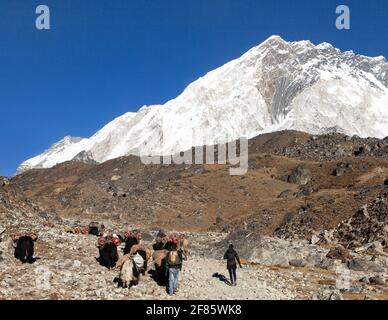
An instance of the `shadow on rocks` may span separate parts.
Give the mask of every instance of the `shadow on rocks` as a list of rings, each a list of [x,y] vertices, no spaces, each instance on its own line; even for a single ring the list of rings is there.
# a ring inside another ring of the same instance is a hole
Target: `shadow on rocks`
[[[212,277],[217,278],[222,282],[223,282],[228,285],[231,286],[231,282],[226,278],[226,276],[217,272],[218,273],[214,273],[212,276]]]
[[[166,286],[168,282],[168,279],[166,275],[165,276],[165,272],[161,272],[159,273],[155,270],[149,270],[148,273],[149,274],[151,279],[152,279],[160,286]]]

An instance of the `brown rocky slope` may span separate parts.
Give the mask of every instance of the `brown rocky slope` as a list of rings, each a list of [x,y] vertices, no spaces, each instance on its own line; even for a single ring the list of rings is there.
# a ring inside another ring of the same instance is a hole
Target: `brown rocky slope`
[[[336,133],[323,136],[313,136],[298,132],[288,131],[263,135],[249,141],[249,170],[245,176],[229,176],[229,165],[143,165],[137,157],[132,156],[119,158],[97,165],[68,162],[49,169],[29,171],[12,179],[10,184],[21,191],[48,214],[61,217],[74,216],[102,219],[106,217],[128,222],[135,222],[152,227],[169,227],[172,221],[176,229],[188,231],[231,231],[235,229],[243,229],[259,234],[310,238],[313,233],[334,228],[342,221],[349,218],[356,210],[374,199],[387,188],[383,182],[388,176],[388,140],[350,138]],[[305,174],[305,181],[298,180],[298,174],[290,178],[294,169],[299,166]]]

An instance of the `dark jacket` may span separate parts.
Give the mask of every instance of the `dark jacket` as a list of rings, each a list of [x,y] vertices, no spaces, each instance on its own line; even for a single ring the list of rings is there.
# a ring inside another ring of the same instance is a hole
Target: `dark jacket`
[[[225,253],[223,258],[227,260],[227,269],[236,269],[237,267],[236,260],[241,267],[241,263],[239,257],[237,253],[234,249],[229,248]]]
[[[169,251],[167,256],[165,260],[166,270],[171,269],[177,269],[182,270],[182,266],[183,260],[186,260],[186,258],[184,255],[182,250],[177,250],[177,246],[174,244],[172,244]],[[180,263],[175,263],[177,264],[171,265],[169,264],[169,260],[168,258],[171,251],[177,251],[180,261]]]

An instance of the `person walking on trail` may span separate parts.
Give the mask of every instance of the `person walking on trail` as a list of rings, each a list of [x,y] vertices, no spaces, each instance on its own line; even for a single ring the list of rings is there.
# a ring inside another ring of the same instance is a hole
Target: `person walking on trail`
[[[171,246],[169,247],[169,251],[166,258],[166,275],[168,275],[168,292],[170,296],[177,292],[179,277],[180,272],[182,269],[183,260],[187,260],[182,251],[177,249],[178,239],[173,237],[171,240]]]
[[[236,271],[237,267],[237,261],[241,268],[243,268],[242,266],[238,255],[234,248],[233,244],[230,244],[228,249],[225,253],[223,258],[227,260],[227,268],[229,272],[231,284],[232,286],[236,286],[237,284],[237,275]]]

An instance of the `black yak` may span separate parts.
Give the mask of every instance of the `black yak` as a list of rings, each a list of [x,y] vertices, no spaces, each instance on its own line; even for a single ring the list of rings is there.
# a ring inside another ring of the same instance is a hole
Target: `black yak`
[[[99,251],[99,258],[97,259],[101,265],[106,267],[109,269],[114,268],[119,258],[118,254],[117,245],[116,243],[110,241],[106,242],[100,238],[99,241],[99,246],[100,244]]]
[[[124,234],[125,247],[124,250],[124,255],[130,253],[133,246],[139,243],[139,242],[136,236],[130,231],[126,231]]]
[[[19,259],[22,263],[26,263],[27,262],[33,264],[36,260],[36,258],[34,258],[34,243],[37,239],[37,235],[30,235],[32,236],[26,235],[22,236],[18,235],[14,235],[16,236],[13,236],[13,241],[17,243],[16,244],[14,255],[16,259]]]

